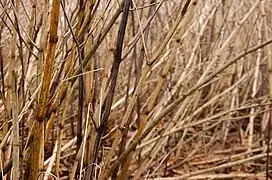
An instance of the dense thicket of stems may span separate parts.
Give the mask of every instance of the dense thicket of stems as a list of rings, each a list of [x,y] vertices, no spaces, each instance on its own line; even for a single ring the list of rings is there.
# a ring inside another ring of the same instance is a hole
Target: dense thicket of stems
[[[0,174],[1,179],[114,179],[247,179],[270,179],[271,151],[272,50],[271,1],[267,0],[187,0],[183,1],[177,0],[128,0],[106,1],[95,0],[83,1],[52,0],[32,1],[18,0],[14,1],[0,0]]]

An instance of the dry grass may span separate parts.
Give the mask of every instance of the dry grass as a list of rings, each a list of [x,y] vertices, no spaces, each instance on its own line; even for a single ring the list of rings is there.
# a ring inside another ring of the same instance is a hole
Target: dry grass
[[[271,174],[270,141],[270,129],[272,90],[272,31],[271,27],[272,5],[271,0],[205,0],[165,0],[67,1],[13,1],[1,0],[0,13],[0,71],[1,77],[0,94],[0,137],[1,141],[0,166],[2,179],[77,179],[160,179],[165,180],[192,179],[269,179]]]

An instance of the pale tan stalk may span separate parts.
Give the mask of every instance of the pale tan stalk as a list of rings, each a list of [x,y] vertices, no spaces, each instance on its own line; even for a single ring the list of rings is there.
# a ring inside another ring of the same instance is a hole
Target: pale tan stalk
[[[82,144],[83,142],[83,147],[81,160],[80,165],[80,172],[79,179],[82,179],[83,163],[84,156],[85,154],[86,144],[88,133],[89,116],[90,110],[90,104],[89,102],[88,107],[87,116],[85,124],[84,138]]]
[[[12,72],[12,117],[13,131],[12,135],[13,139],[12,142],[13,148],[12,159],[13,171],[12,176],[14,180],[19,180],[20,178],[20,160],[19,156],[20,154],[20,149],[19,130],[19,126],[18,109],[19,103],[18,105],[17,84],[17,77],[14,69]]]
[[[253,80],[252,91],[251,98],[255,98],[255,97],[258,92],[259,87],[258,87],[260,83],[259,82],[259,77],[260,69],[259,71],[261,61],[262,51],[260,48],[257,52],[257,57],[256,61],[255,70],[253,78],[254,78]],[[256,116],[255,114],[254,116],[255,110],[256,112],[255,108],[251,108],[250,111],[250,115],[248,127],[249,131],[248,140],[248,151],[250,151],[253,145],[254,128],[254,124]],[[261,22],[260,25],[257,25],[258,31],[258,43],[261,43],[262,37],[261,30],[263,26]],[[263,20],[262,18],[261,21]]]
[[[12,108],[17,108],[18,104],[16,104],[17,99],[14,96],[14,85],[16,77],[12,77],[15,76],[14,70],[16,62],[16,52],[17,48],[16,46],[17,38],[18,34],[15,27],[13,25],[12,27],[12,33],[13,33],[11,42],[10,51],[10,61],[8,65],[7,74],[7,93],[6,97],[7,101],[6,102],[6,106],[8,114],[5,114],[5,117],[3,127],[3,137],[7,136],[8,134],[8,124]],[[19,159],[16,159],[19,154],[17,155],[19,147],[19,142],[13,151],[12,160],[15,164],[15,172],[12,174],[16,177],[15,178],[19,179]],[[16,127],[12,135],[15,140],[15,143],[17,143],[18,139],[17,135],[18,137],[17,131],[20,129],[17,129],[17,121],[16,123],[18,116],[18,109],[14,109],[15,113],[12,110],[13,114],[12,121]],[[19,11],[19,1],[17,0],[14,4],[15,8],[13,12],[14,17],[15,13]],[[15,17],[13,22],[17,21],[16,17]],[[5,155],[9,154],[6,150]],[[3,155],[3,159],[7,158]],[[13,142],[13,146],[17,144],[14,144]]]

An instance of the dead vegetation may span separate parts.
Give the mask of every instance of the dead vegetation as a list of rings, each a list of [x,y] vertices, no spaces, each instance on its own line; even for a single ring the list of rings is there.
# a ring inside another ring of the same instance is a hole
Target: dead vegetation
[[[118,0],[106,1],[97,0],[75,1],[55,0],[49,1],[1,0],[0,17],[0,72],[1,76],[0,95],[0,135],[1,139],[0,166],[2,179],[121,179],[158,179],[167,180],[190,179],[270,179],[271,172],[270,129],[272,90],[272,32],[271,28],[272,4],[271,0]]]

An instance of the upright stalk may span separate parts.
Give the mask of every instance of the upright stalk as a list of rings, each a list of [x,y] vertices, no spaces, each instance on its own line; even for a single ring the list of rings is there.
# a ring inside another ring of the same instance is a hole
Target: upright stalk
[[[20,152],[19,135],[19,125],[18,110],[18,106],[17,87],[17,81],[15,70],[13,70],[12,73],[12,115],[13,133],[12,135],[13,139],[12,144],[13,148],[12,157],[12,163],[13,167],[12,176],[14,180],[19,180],[20,176],[20,160],[19,156]]]
[[[126,0],[124,6],[124,10],[121,22],[119,28],[117,40],[116,49],[114,57],[114,61],[111,70],[111,80],[109,90],[104,103],[102,107],[101,122],[101,123],[98,129],[97,135],[95,141],[92,158],[91,164],[92,162],[92,164],[96,162],[98,151],[100,147],[100,143],[102,136],[105,131],[110,113],[111,108],[115,90],[117,79],[119,68],[121,61],[123,45],[124,38],[126,29],[129,11],[130,3],[131,5],[131,0]],[[94,167],[95,166],[92,166],[88,168],[86,179],[90,179],[93,177]]]
[[[55,56],[55,52],[56,46],[58,39],[57,31],[58,27],[59,16],[60,4],[60,0],[53,0],[52,7],[50,23],[49,37],[49,41],[46,53],[46,56],[44,65],[42,85],[41,92],[39,99],[39,111],[37,116],[35,125],[34,130],[34,136],[31,154],[31,159],[29,179],[34,180],[40,179],[43,176],[39,176],[43,169],[44,149],[44,128],[46,120],[46,106],[48,101],[48,97],[51,80],[52,75]]]

